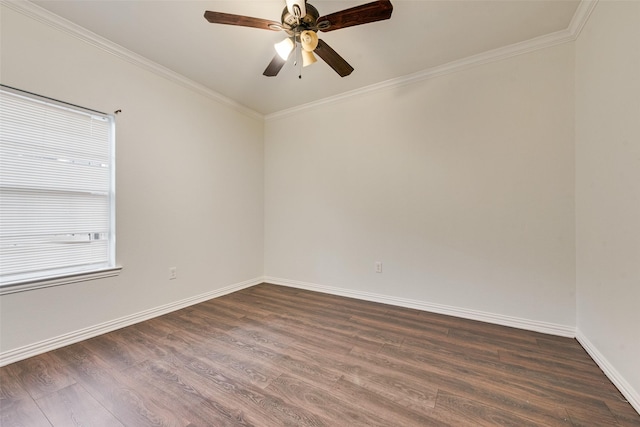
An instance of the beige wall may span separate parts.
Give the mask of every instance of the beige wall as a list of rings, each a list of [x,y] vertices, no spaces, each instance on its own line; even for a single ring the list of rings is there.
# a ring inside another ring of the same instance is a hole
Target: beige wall
[[[266,277],[341,289],[362,296],[366,294],[401,298],[406,302],[425,302],[526,320],[566,327],[570,332],[575,325],[573,88],[574,56],[573,45],[569,43],[420,82],[348,99],[265,122],[265,273]],[[383,262],[383,274],[374,273],[374,262]]]
[[[120,277],[0,296],[0,354],[69,335],[237,284],[259,281],[263,276],[291,283],[341,291],[358,297],[387,297],[391,302],[460,309],[459,314],[482,313],[501,323],[508,319],[574,331],[633,404],[640,409],[640,332],[640,143],[640,2],[600,1],[575,45],[568,43],[411,84],[362,95],[263,122],[116,57],[36,20],[2,6],[0,73],[2,83],[106,112],[123,109],[117,120],[117,192],[118,262],[125,267]],[[178,266],[178,281],[168,281],[168,267]],[[383,262],[383,274],[374,273],[374,261]]]
[[[117,260],[124,268],[120,277],[0,296],[1,323],[0,352],[12,350],[94,326],[261,277],[263,269],[263,119],[246,115],[77,39],[71,35],[2,6],[1,82],[5,84],[105,112],[122,111],[117,117]],[[169,281],[169,267],[177,267],[178,279]]]
[[[600,1],[596,7],[576,44],[576,217],[577,275],[577,325],[580,339],[601,355],[600,365],[611,375],[618,378],[619,387],[625,388],[636,409],[640,411],[640,2],[622,2]]]

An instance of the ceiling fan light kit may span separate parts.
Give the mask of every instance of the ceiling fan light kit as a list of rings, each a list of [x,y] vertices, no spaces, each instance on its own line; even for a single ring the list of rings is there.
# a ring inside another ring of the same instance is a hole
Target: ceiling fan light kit
[[[241,26],[286,32],[288,36],[285,40],[274,45],[277,53],[265,70],[263,75],[271,77],[276,76],[287,61],[297,44],[299,44],[302,57],[303,66],[311,65],[317,61],[313,53],[314,52],[342,77],[349,75],[354,70],[342,57],[325,42],[318,38],[317,31],[326,32],[348,27],[389,19],[393,10],[393,6],[389,0],[380,0],[347,9],[324,16],[320,16],[316,8],[304,0],[286,0],[286,5],[282,12],[281,23],[264,19],[218,12],[206,11],[204,15],[205,19],[211,23]]]
[[[293,42],[292,38],[287,38],[273,45],[277,53],[282,59],[286,61],[289,57],[295,46],[294,42]]]
[[[317,47],[318,43],[318,37],[316,33],[312,31],[307,30],[301,32],[300,37],[300,41],[302,49],[306,51],[311,52]]]
[[[302,58],[302,63],[303,67],[306,67],[313,64],[313,63],[317,62],[317,60],[312,51],[308,51],[303,49],[301,52]]]

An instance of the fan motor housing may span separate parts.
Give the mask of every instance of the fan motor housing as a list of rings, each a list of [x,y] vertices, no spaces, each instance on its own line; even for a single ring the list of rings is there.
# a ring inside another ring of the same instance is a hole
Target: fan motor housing
[[[286,32],[291,35],[298,34],[303,31],[308,30],[316,31],[317,29],[316,24],[319,17],[319,13],[315,7],[307,3],[306,6],[306,15],[300,18],[299,22],[297,21],[296,16],[290,13],[287,7],[284,8],[281,17],[281,21]]]

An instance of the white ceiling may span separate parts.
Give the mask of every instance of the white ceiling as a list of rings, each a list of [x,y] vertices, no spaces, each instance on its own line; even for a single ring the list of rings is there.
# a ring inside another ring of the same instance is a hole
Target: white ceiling
[[[392,0],[394,11],[389,20],[318,34],[356,69],[349,77],[341,78],[320,59],[313,65],[302,70],[302,79],[298,79],[299,70],[288,62],[277,77],[266,77],[261,74],[274,55],[273,44],[284,38],[284,33],[244,27],[210,24],[202,17],[206,9],[279,21],[285,0],[237,0],[233,1],[151,0],[36,0],[34,3],[123,47],[174,71],[259,113],[266,115],[433,68],[457,60],[568,28],[580,0],[441,0]],[[344,1],[310,0],[322,16],[369,1]]]

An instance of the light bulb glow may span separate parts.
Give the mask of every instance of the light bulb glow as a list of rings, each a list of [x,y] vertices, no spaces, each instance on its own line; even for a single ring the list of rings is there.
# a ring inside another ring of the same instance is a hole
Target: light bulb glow
[[[276,51],[281,58],[286,61],[294,47],[294,44],[291,38],[287,38],[277,43],[274,46],[274,47]]]

